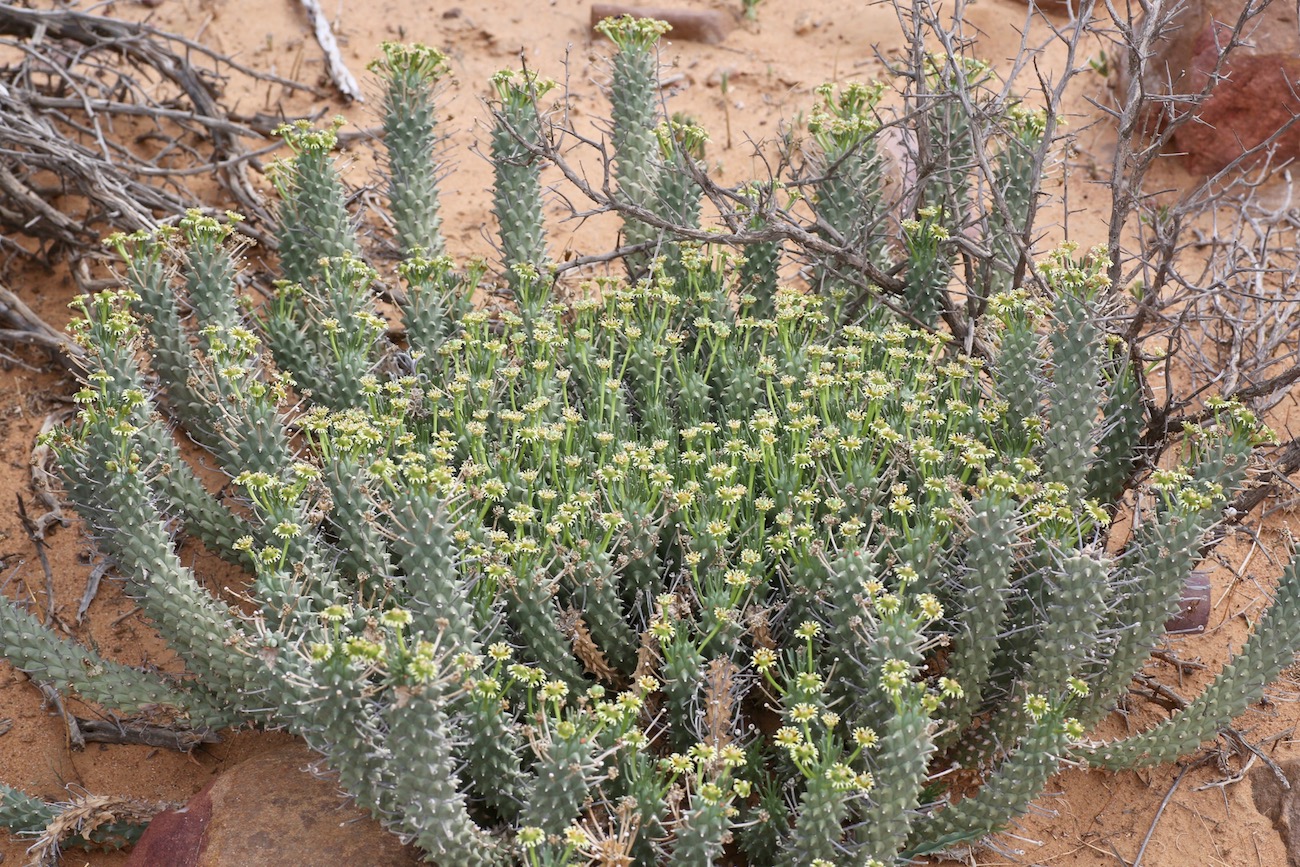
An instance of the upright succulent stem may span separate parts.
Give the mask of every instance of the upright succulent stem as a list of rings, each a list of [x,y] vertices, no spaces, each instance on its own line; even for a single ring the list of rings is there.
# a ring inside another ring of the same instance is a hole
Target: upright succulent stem
[[[383,126],[388,159],[388,192],[399,251],[405,259],[417,253],[430,256],[440,255],[444,252],[438,194],[438,167],[433,155],[438,142],[434,93],[438,81],[448,73],[446,58],[439,50],[423,45],[404,45],[390,42],[382,45],[383,56],[371,64],[371,70],[383,76],[385,83]]]
[[[495,120],[491,135],[491,158],[494,173],[493,212],[497,219],[503,266],[508,284],[521,306],[532,316],[540,314],[540,298],[533,298],[534,282],[544,281],[547,268],[541,176],[541,158],[532,150],[539,145],[542,132],[542,110],[538,102],[554,86],[553,82],[539,78],[534,74],[503,71],[492,77],[498,99],[494,107]]]
[[[610,95],[612,106],[612,134],[618,194],[629,203],[658,214],[660,210],[657,194],[662,167],[656,133],[659,117],[657,41],[671,28],[665,22],[624,16],[602,20],[596,28],[614,43],[618,49],[612,60]],[[629,245],[654,244],[660,239],[660,230],[634,220],[624,220],[624,238]],[[630,274],[637,277],[647,266],[651,257],[646,252],[626,257]]]

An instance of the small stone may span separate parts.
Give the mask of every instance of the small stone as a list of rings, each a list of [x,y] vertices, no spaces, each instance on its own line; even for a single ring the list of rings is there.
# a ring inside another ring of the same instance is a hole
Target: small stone
[[[453,7],[444,11],[441,16],[445,20],[449,20],[459,18],[463,13],[461,7]]]
[[[734,83],[737,77],[738,73],[735,67],[727,66],[720,66],[710,73],[705,82],[708,87],[720,87],[724,81],[730,83]]]
[[[279,867],[288,863],[301,867],[333,867],[364,864],[368,867],[410,867],[422,863],[416,848],[403,846],[363,810],[344,799],[333,779],[316,777],[307,767],[321,758],[303,746],[292,746],[260,754],[222,773],[178,811],[166,811],[156,816],[132,851],[126,867]]]
[[[820,25],[820,21],[817,21],[810,12],[805,11],[797,16],[794,23],[794,33],[799,36],[804,36],[816,29]]]

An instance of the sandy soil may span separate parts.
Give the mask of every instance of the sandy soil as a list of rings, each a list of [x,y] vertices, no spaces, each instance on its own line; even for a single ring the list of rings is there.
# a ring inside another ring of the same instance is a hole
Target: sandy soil
[[[360,76],[382,40],[424,41],[448,52],[455,74],[441,102],[451,173],[443,189],[444,231],[455,255],[487,255],[489,166],[471,147],[485,129],[487,77],[520,59],[569,86],[576,121],[595,120],[607,111],[599,90],[608,46],[588,35],[588,3],[575,0],[494,0],[457,6],[454,0],[386,0],[372,3],[328,3],[347,63]],[[884,77],[886,59],[903,45],[893,6],[867,6],[857,0],[767,0],[719,46],[668,41],[663,52],[669,109],[693,115],[713,132],[708,157],[723,179],[739,179],[764,173],[749,141],[773,140],[781,123],[812,105],[812,88],[824,81]],[[81,791],[177,801],[186,799],[223,768],[284,739],[280,734],[238,734],[186,756],[144,747],[92,746],[83,752],[69,751],[62,722],[42,707],[39,693],[22,675],[0,662],[0,718],[13,724],[0,738],[0,778],[48,798]],[[1037,812],[995,850],[973,855],[977,864],[1131,865],[1180,767],[1162,767],[1139,774],[1070,770],[1054,779]],[[1188,770],[1161,815],[1140,862],[1148,867],[1199,865],[1282,865],[1286,859],[1278,834],[1252,806],[1248,781],[1231,782],[1243,759],[1224,753],[1223,759]],[[254,67],[324,85],[322,57],[304,16],[290,0],[153,0],[111,3],[99,9],[199,39]],[[34,355],[22,355],[0,372],[0,503],[0,572],[11,595],[31,594],[44,612],[45,594],[40,567],[15,513],[14,493],[31,503],[28,463],[33,440],[48,413],[62,409],[74,386]],[[1244,533],[1223,544],[1213,564],[1215,609],[1207,635],[1172,641],[1180,657],[1199,657],[1209,669],[1182,679],[1162,662],[1151,670],[1183,695],[1193,695],[1241,642],[1280,568],[1286,512],[1279,512],[1253,537]],[[69,633],[122,663],[174,665],[117,583],[106,580],[82,624],[75,621],[93,553],[75,526],[54,533],[50,555],[55,577],[56,616]],[[376,123],[369,108],[232,79],[226,98],[242,113],[341,114],[360,127]],[[1019,0],[978,0],[969,7],[968,21],[979,29],[977,53],[1003,68],[1020,45],[1027,10]],[[1081,136],[1071,167],[1081,177],[1106,158],[1109,136],[1087,100],[1103,94],[1102,78],[1082,75],[1064,112]],[[62,326],[75,286],[64,272],[44,273],[14,261],[3,278],[49,321]],[[1289,730],[1300,720],[1300,704],[1270,701],[1251,710],[1237,725],[1253,743]],[[1102,189],[1076,184],[1070,235],[1086,246],[1104,237]],[[617,226],[593,220],[571,239],[560,226],[552,236],[553,252],[606,250]],[[1115,714],[1097,734],[1111,736],[1155,722],[1164,711],[1137,699],[1127,721]],[[353,180],[364,183],[374,163],[364,142],[351,149]],[[66,864],[119,865],[123,856],[71,852]],[[1269,746],[1278,762],[1296,757],[1296,746],[1285,735]],[[0,840],[6,864],[23,862],[23,844]],[[1171,165],[1158,180],[1175,188],[1193,182]],[[1276,408],[1273,424],[1286,433],[1294,399]],[[1049,48],[1040,60],[1047,71],[1063,63],[1059,48]],[[735,1],[695,4],[731,10]]]

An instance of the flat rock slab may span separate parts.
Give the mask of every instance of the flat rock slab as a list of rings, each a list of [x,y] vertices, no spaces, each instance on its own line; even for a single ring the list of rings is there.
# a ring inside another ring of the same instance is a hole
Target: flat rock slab
[[[364,811],[344,799],[332,779],[316,777],[307,767],[321,758],[303,746],[292,746],[259,754],[221,774],[179,810],[164,812],[155,817],[127,860],[127,867],[281,867],[338,867],[342,865],[366,865],[370,867],[406,867],[422,863],[417,849],[403,846]]]
[[[1258,765],[1250,771],[1251,794],[1257,811],[1270,819],[1283,840],[1287,851],[1287,867],[1300,867],[1300,760],[1292,760],[1281,764],[1281,769],[1290,784],[1290,789],[1286,789],[1271,768]]]

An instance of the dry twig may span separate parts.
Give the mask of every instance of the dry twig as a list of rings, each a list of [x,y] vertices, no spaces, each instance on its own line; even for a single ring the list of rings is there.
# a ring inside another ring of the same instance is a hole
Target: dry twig
[[[84,591],[76,613],[76,621],[79,625],[96,597],[103,577],[113,565],[106,559],[101,559],[90,571]]]
[[[44,621],[45,626],[50,626],[53,621],[55,613],[55,600],[54,579],[46,551],[47,546],[44,537],[44,528],[40,526],[28,515],[24,501],[20,495],[16,495],[18,517],[24,529],[35,548],[44,574],[46,584],[47,606]]]
[[[1197,762],[1188,765],[1182,768],[1162,800],[1153,818],[1150,826],[1132,863],[1131,867],[1140,867],[1143,858],[1148,845],[1165,810],[1171,801],[1186,774],[1193,768],[1205,762],[1208,757],[1204,757]]]
[[[68,711],[59,692],[49,683],[39,683],[38,687],[43,694],[46,704],[56,712],[63,720],[65,724],[69,747],[76,751],[84,750],[85,740],[81,731],[78,718]]]
[[[221,739],[217,734],[207,729],[199,730],[181,729],[145,723],[137,720],[115,721],[75,719],[85,741],[121,745],[145,745],[189,753],[202,743],[220,743]]]
[[[325,55],[327,70],[331,80],[342,94],[349,100],[364,102],[364,98],[359,85],[342,58],[329,21],[320,5],[319,0],[299,0],[312,26],[315,38]]]
[[[0,71],[0,227],[38,239],[45,245],[87,252],[106,231],[145,229],[201,204],[184,182],[196,170],[214,174],[247,216],[267,220],[269,214],[245,170],[252,157],[240,140],[261,134],[232,120],[218,100],[226,72],[236,72],[301,90],[307,87],[246,68],[205,46],[148,26],[67,9],[37,10],[0,4],[0,43],[20,53],[23,59]],[[54,194],[65,198],[58,209],[48,203]],[[80,208],[69,207],[68,196],[82,201]]]
[[[82,349],[64,334],[51,327],[14,293],[4,285],[0,283],[0,325],[7,326],[0,330],[0,342],[25,344],[45,349],[66,368],[75,372],[81,369]],[[4,222],[3,210],[4,205],[0,202],[0,225]]]
[[[55,478],[50,468],[54,459],[51,447],[44,438],[63,423],[71,414],[67,409],[47,414],[43,422],[36,443],[33,448],[30,461],[31,487],[34,495],[47,511],[33,519],[37,537],[43,540],[49,527],[55,524],[65,527],[70,526],[70,521],[63,513],[61,505],[55,492]]]

